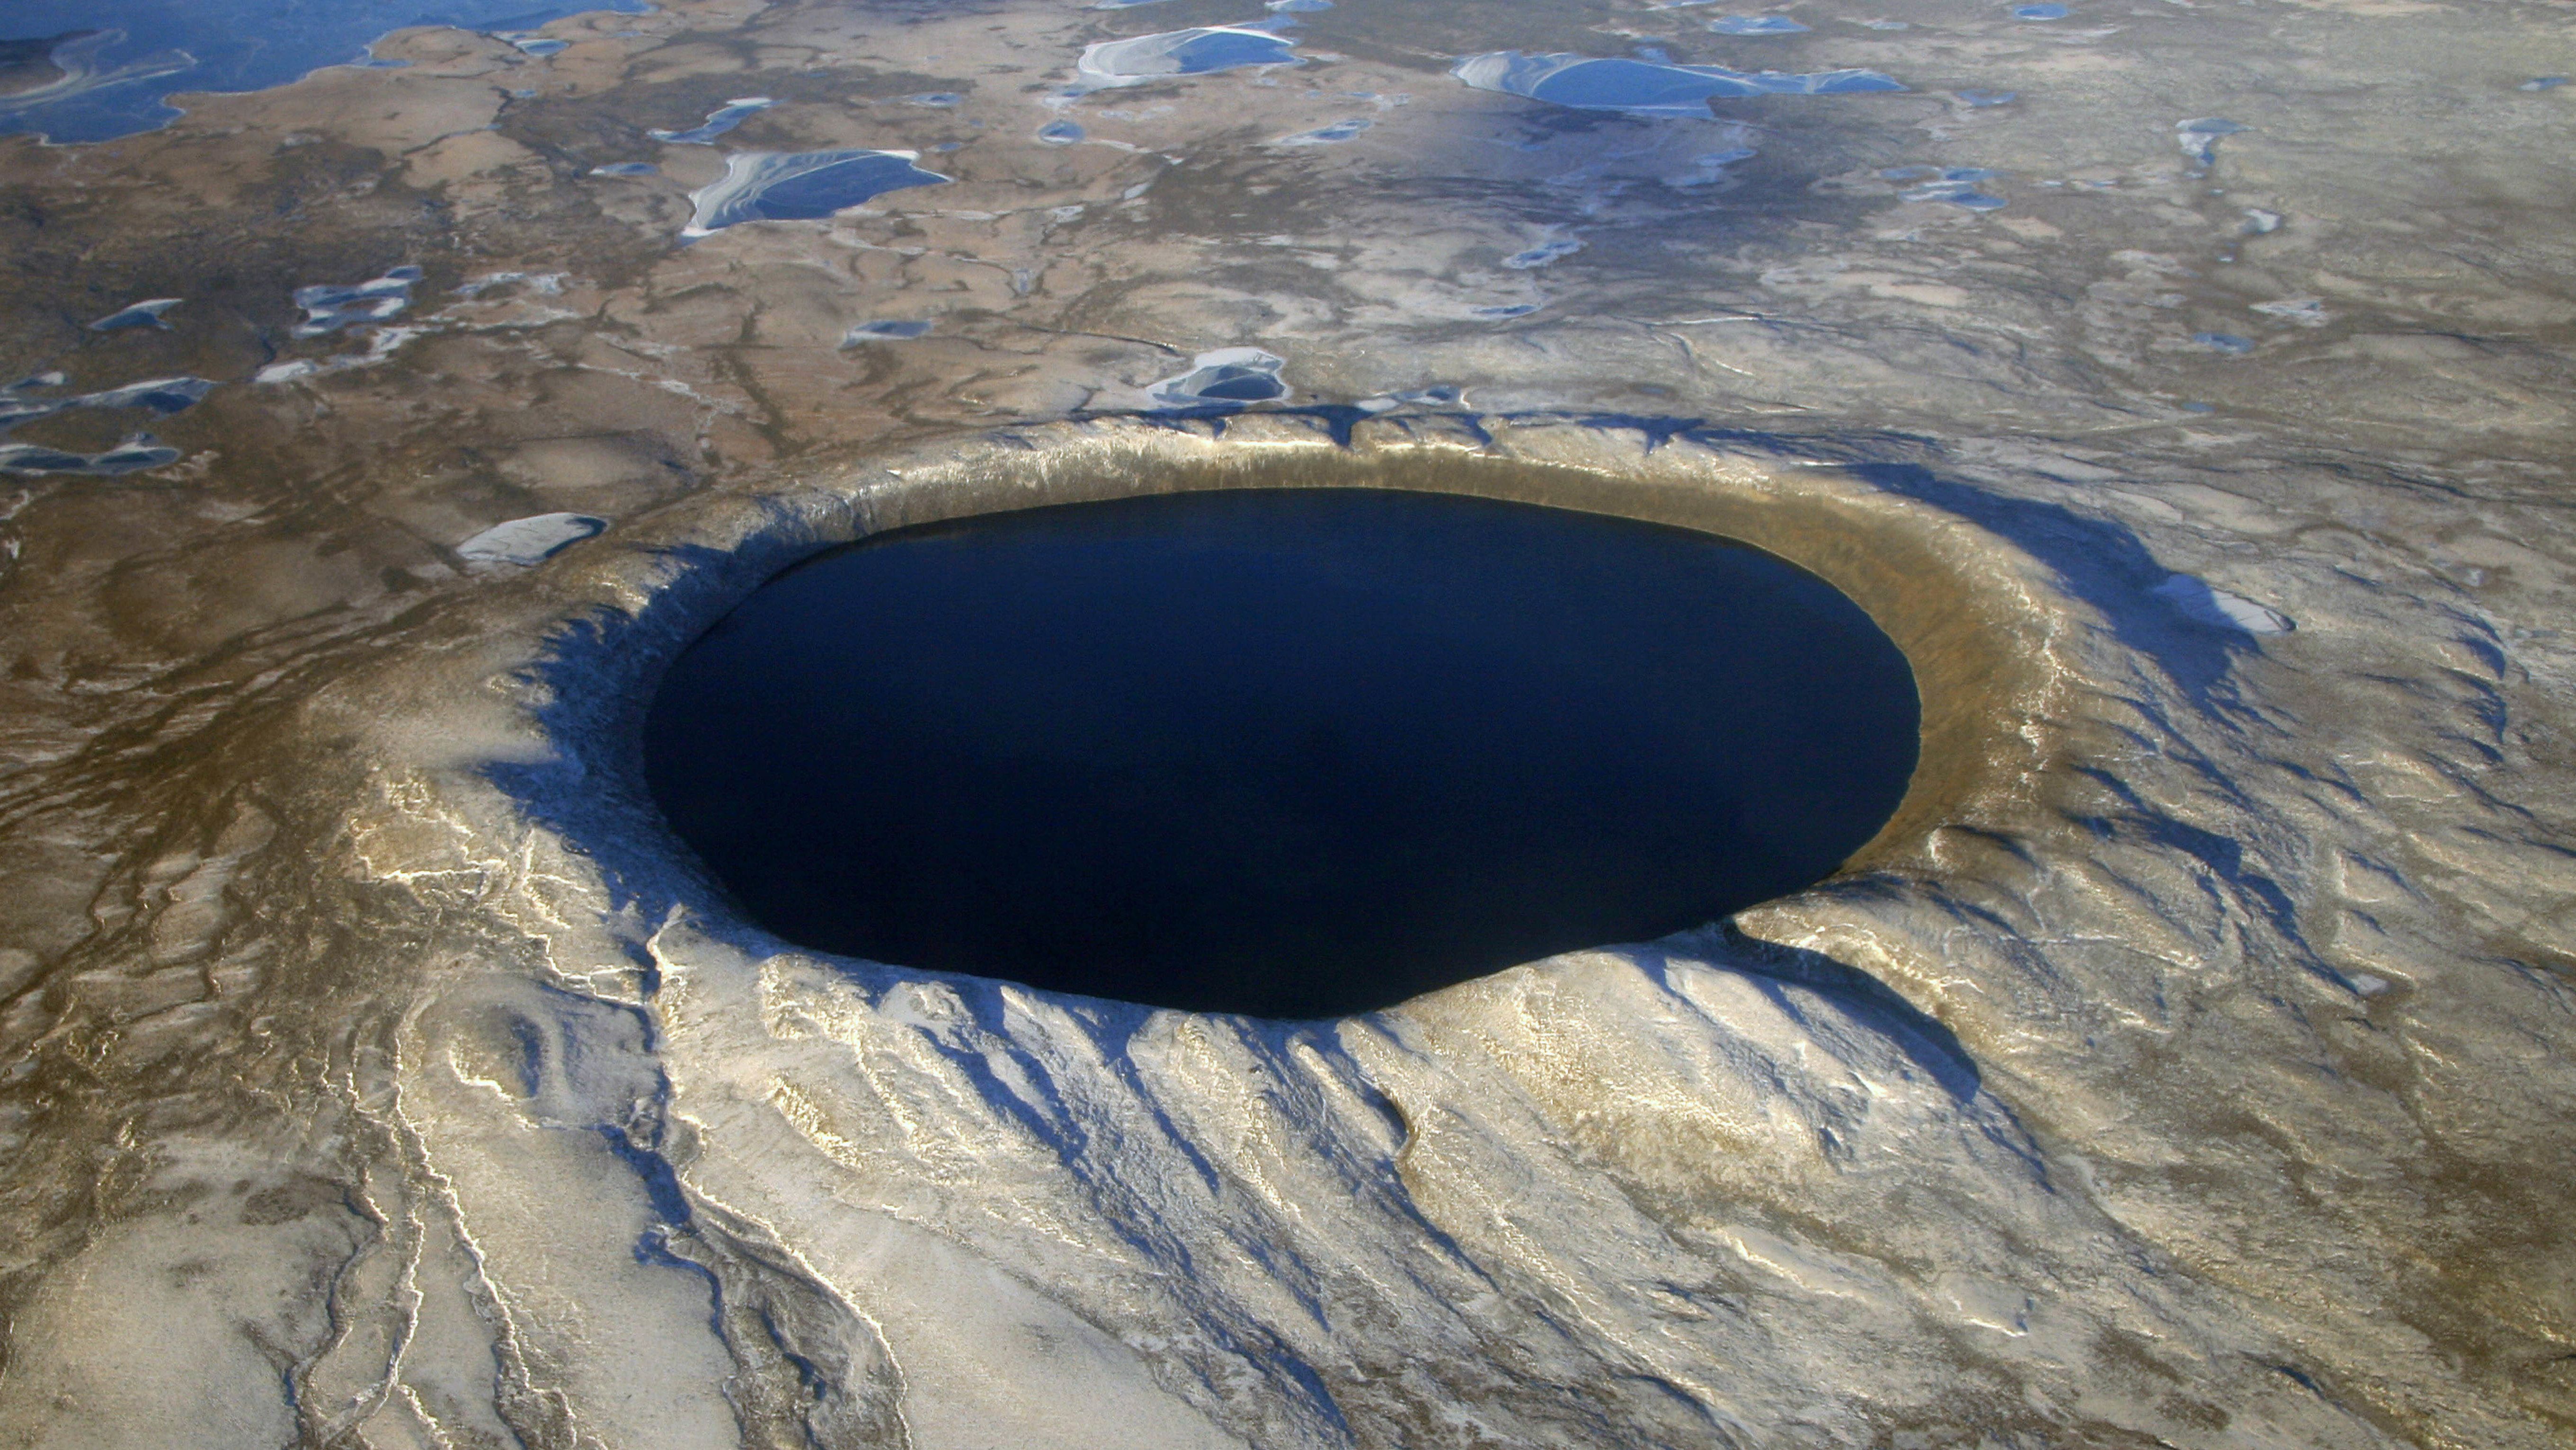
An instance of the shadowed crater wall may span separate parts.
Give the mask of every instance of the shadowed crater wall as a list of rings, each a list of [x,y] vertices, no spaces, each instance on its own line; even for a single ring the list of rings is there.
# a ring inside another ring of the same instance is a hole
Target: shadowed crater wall
[[[666,818],[752,918],[784,938],[827,951],[1163,1006],[1297,1018],[1363,1011],[1555,951],[1663,936],[1809,884],[1830,873],[1889,821],[1916,766],[1922,712],[1906,658],[1860,608],[1814,575],[1760,550],[1690,529],[1488,498],[1367,488],[1257,488],[1135,497],[1001,512],[892,530],[805,561],[755,592],[674,661],[644,721],[645,777]]]

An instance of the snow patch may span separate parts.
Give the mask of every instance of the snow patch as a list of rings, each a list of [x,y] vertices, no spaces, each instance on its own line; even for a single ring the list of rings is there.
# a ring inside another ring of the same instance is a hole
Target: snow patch
[[[2194,575],[2174,574],[2149,591],[2173,605],[2184,616],[2202,624],[2258,636],[2271,636],[2291,633],[2295,627],[2293,620],[2269,607],[2230,592],[2220,590]]]
[[[606,530],[607,521],[596,517],[567,512],[554,512],[506,521],[477,534],[455,546],[455,553],[472,565],[526,567],[536,565],[574,543],[593,537]]]

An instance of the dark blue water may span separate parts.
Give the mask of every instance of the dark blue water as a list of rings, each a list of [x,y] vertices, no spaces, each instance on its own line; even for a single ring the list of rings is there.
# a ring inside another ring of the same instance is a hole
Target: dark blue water
[[[59,141],[95,141],[158,127],[179,114],[160,98],[182,91],[252,91],[283,84],[323,66],[361,61],[369,45],[397,29],[435,24],[484,31],[525,29],[587,11],[643,12],[643,0],[267,0],[12,0],[0,5],[0,40],[50,41],[72,48],[61,57],[68,74],[57,90],[24,105],[0,94],[0,134],[33,129]]]
[[[1905,91],[1905,85],[1875,70],[1843,69],[1811,73],[1751,72],[1623,57],[1594,58],[1571,54],[1528,54],[1506,51],[1463,57],[1452,68],[1451,75],[1471,86],[1577,109],[1616,111],[1639,115],[1708,119],[1710,100],[1775,95],[1839,95]]]
[[[698,214],[691,223],[692,232],[710,232],[747,221],[820,220],[890,191],[947,183],[951,178],[915,166],[908,155],[856,148],[816,153],[741,153],[730,158],[724,181],[698,193]]]
[[[1704,922],[1826,876],[1892,814],[1916,760],[1919,708],[1907,661],[1855,604],[1775,556],[1693,532],[1574,512],[1437,494],[1338,489],[1201,493],[1049,508],[893,532],[812,560],[764,586],[677,660],[652,706],[644,734],[648,781],[669,820],[755,919],[785,938],[833,952],[1165,1006],[1303,1019],[1362,1011],[1559,950],[1650,938]]]

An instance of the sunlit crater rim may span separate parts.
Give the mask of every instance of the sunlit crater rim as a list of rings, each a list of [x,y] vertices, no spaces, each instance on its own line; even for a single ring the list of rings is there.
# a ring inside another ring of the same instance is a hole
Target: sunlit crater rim
[[[524,807],[603,867],[612,884],[652,918],[679,907],[700,926],[761,952],[795,947],[745,917],[652,805],[634,738],[660,674],[687,644],[781,569],[841,544],[909,525],[1081,501],[1207,489],[1364,487],[1497,498],[1679,526],[1754,545],[1816,574],[1862,606],[1906,654],[1922,697],[1921,751],[1895,815],[1831,880],[1942,871],[1936,843],[1946,825],[2000,832],[2027,818],[2035,781],[2057,754],[2044,699],[2064,681],[2046,640],[2056,621],[2035,606],[2019,553],[1950,516],[1831,468],[1792,468],[1697,441],[1643,452],[1616,431],[1501,425],[1480,451],[1400,439],[1333,447],[1296,419],[1236,419],[1224,441],[1131,423],[1064,425],[860,462],[827,483],[788,483],[758,496],[705,499],[629,533],[627,545],[584,571],[612,613],[553,637],[538,714],[576,776],[506,767],[491,773]],[[894,963],[898,975],[944,975],[935,969]]]
[[[1605,515],[1425,490],[1274,488],[1177,492],[994,513],[882,533],[807,561],[766,583],[675,660],[643,723],[647,783],[666,818],[753,920],[815,949],[1159,1006],[1285,1018],[1344,1017],[1567,950],[1667,936],[1825,878],[1894,811],[1915,761],[1920,709],[1909,666],[1885,633],[1827,583],[1764,551],[1703,533]]]

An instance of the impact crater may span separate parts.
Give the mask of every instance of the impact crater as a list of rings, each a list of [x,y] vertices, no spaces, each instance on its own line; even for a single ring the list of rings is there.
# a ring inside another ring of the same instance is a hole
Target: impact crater
[[[1855,599],[1797,563],[1701,524],[1679,526],[1575,471],[1416,463],[1405,468],[1303,470],[1273,466],[1058,486],[905,491],[926,519],[880,508],[873,529],[770,577],[672,658],[642,720],[641,770],[660,813],[745,916],[779,938],[837,954],[1157,1006],[1300,1020],[1362,1012],[1557,952],[1661,937],[1817,883],[1886,834],[1922,772],[1927,716],[1907,654]]]

